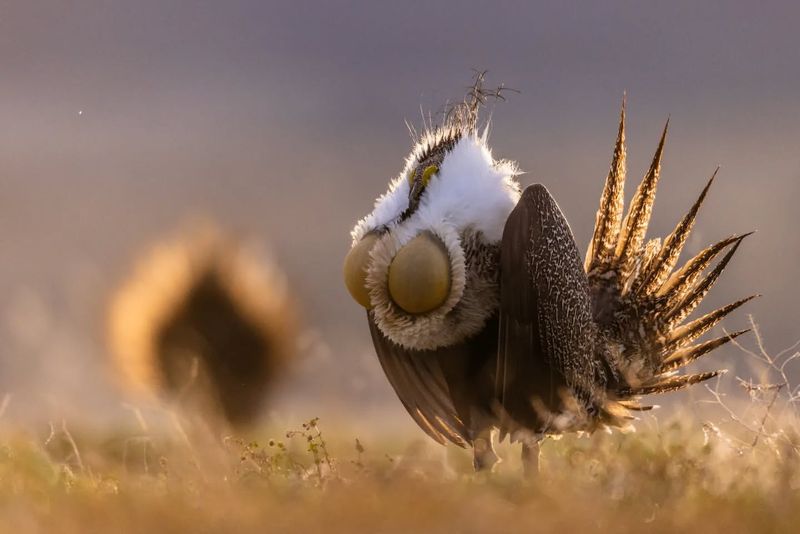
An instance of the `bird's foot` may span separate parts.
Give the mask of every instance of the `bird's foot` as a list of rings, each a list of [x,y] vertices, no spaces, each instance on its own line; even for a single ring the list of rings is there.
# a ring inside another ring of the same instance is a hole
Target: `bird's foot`
[[[473,441],[473,465],[477,473],[478,472],[490,472],[494,471],[495,467],[501,460],[494,450],[491,438],[479,438]]]
[[[523,466],[523,470],[526,478],[532,479],[537,477],[539,473],[540,443],[539,439],[525,440],[522,445],[522,452],[521,457]]]

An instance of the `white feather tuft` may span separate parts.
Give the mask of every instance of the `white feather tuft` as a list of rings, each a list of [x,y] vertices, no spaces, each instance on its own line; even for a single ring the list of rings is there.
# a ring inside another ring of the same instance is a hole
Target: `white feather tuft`
[[[438,174],[432,178],[423,195],[417,213],[402,224],[426,225],[431,226],[446,223],[460,230],[470,227],[482,233],[489,243],[500,242],[506,219],[518,201],[520,194],[519,186],[514,177],[520,173],[514,163],[494,160],[484,135],[467,135],[458,142],[443,160]],[[406,176],[416,163],[410,156],[403,170],[390,184],[389,190],[377,199],[373,211],[358,223],[352,232],[353,244],[357,243],[365,234],[379,227],[393,223],[408,206],[409,185]]]
[[[471,134],[464,137],[446,154],[437,173],[423,191],[418,208],[410,217],[400,222],[400,216],[408,207],[409,184],[406,177],[417,164],[416,149],[407,159],[403,171],[390,183],[389,190],[377,199],[373,211],[357,224],[351,233],[354,246],[369,232],[385,226],[387,230],[370,252],[371,261],[367,273],[366,283],[370,293],[376,324],[387,337],[399,345],[416,350],[428,350],[457,343],[479,332],[497,307],[496,288],[476,281],[468,288],[466,266],[461,237],[467,233],[478,235],[488,245],[496,245],[500,242],[507,218],[519,200],[520,192],[515,177],[519,173],[514,163],[494,161],[484,135]],[[448,251],[451,264],[451,283],[450,294],[443,306],[427,314],[411,315],[398,308],[389,295],[387,284],[389,266],[398,250],[419,234],[430,231],[441,239]]]

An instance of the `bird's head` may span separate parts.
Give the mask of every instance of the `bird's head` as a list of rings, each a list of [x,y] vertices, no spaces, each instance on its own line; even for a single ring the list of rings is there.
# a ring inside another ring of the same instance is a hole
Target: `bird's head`
[[[497,257],[505,221],[519,198],[519,186],[513,177],[518,173],[513,162],[495,160],[487,144],[488,126],[479,131],[478,110],[490,93],[481,88],[482,76],[479,76],[464,102],[450,109],[441,125],[427,128],[421,135],[413,135],[415,144],[401,172],[390,182],[388,191],[376,200],[373,211],[358,222],[352,232],[352,247],[345,260],[344,272],[347,289],[359,304],[370,310],[377,325],[384,335],[401,346],[419,350],[433,349],[459,342],[480,331],[497,307]]]

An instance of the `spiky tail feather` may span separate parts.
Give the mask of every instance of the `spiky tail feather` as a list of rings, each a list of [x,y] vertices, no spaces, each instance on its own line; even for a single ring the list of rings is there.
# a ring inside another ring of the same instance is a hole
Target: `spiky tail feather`
[[[717,376],[719,372],[684,375],[676,375],[677,370],[716,349],[747,331],[741,331],[695,345],[691,344],[716,325],[726,316],[756,296],[739,300],[686,324],[684,322],[712,288],[747,234],[740,236],[734,235],[708,247],[675,270],[681,252],[688,239],[698,213],[716,176],[715,171],[687,213],[665,239],[645,240],[661,170],[661,164],[668,127],[667,121],[651,164],[636,192],[626,215],[622,217],[626,168],[625,127],[625,104],[623,100],[618,133],[609,174],[606,179],[594,230],[585,261],[585,266],[591,287],[595,319],[608,342],[609,365],[617,380],[610,386],[608,409],[605,414],[609,420],[621,422],[620,407],[626,410],[648,409],[635,401],[638,396],[678,390]],[[711,271],[702,276],[714,259],[727,249],[727,253]]]

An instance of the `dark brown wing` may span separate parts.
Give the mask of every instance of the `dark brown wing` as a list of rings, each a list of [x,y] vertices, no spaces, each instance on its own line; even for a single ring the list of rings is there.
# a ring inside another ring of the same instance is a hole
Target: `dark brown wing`
[[[370,330],[379,361],[390,383],[408,412],[421,428],[432,438],[443,445],[447,440],[463,447],[471,443],[477,425],[486,421],[479,415],[488,415],[491,411],[493,375],[496,350],[497,323],[496,319],[491,320],[480,334],[460,344],[435,350],[419,351],[404,348],[394,343],[383,335],[368,312]]]
[[[596,330],[593,320],[587,279],[569,226],[555,201],[543,185],[534,185],[527,188],[506,222],[501,248],[501,296],[496,393],[507,418],[502,428],[507,432],[519,426],[538,433],[550,427],[552,416],[570,407],[569,403],[578,400],[588,409],[592,406],[604,376],[601,361],[595,356]]]

